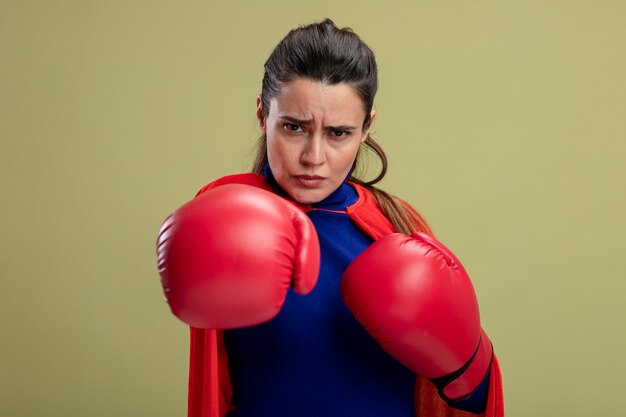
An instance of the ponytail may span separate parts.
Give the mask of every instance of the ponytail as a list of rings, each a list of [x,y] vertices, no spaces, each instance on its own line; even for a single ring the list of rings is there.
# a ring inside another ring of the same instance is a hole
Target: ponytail
[[[362,180],[354,173],[350,176],[349,180],[362,186],[369,190],[375,198],[382,211],[398,232],[409,235],[414,232],[421,231],[432,235],[432,231],[426,222],[416,210],[403,200],[373,185],[383,179],[387,171],[388,163],[386,155],[381,146],[369,135],[363,145],[374,153],[381,160],[381,171],[375,178],[369,181]],[[359,157],[363,151],[361,149],[355,161],[355,168],[359,161]]]

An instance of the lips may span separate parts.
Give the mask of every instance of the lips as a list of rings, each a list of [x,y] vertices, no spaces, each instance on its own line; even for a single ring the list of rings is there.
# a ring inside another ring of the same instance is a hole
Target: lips
[[[325,177],[320,176],[316,175],[296,175],[295,178],[302,186],[309,188],[313,188],[317,187],[322,183],[325,178]]]
[[[299,175],[295,177],[299,179],[310,180],[318,180],[324,179],[324,177],[316,175]]]

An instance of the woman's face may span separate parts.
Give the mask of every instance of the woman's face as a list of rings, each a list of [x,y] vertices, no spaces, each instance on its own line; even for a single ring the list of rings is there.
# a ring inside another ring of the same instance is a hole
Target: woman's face
[[[302,78],[298,78],[283,85],[279,95],[271,100],[268,115],[264,117],[260,99],[257,99],[257,115],[262,129],[266,135],[268,160],[276,181],[295,201],[306,204],[319,202],[328,196],[340,186],[347,176],[353,164],[360,146],[366,139],[370,128],[363,129],[365,114],[363,103],[353,88],[347,84],[328,85]],[[371,122],[376,112],[372,111]]]

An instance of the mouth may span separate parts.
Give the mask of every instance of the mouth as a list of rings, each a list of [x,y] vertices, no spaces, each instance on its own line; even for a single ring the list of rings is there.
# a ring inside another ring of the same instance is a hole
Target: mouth
[[[320,176],[316,175],[297,175],[293,177],[303,186],[307,188],[313,188],[317,187],[322,183],[325,178],[325,177]]]

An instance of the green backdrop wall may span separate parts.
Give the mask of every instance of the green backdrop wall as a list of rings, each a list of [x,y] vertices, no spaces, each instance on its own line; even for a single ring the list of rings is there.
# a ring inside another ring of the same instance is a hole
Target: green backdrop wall
[[[382,187],[407,199],[425,215],[440,238],[457,253],[473,277],[484,321],[503,366],[507,414],[511,416],[560,416],[621,415],[626,350],[624,240],[626,229],[626,108],[625,3],[618,1],[491,1],[319,2],[15,1],[0,1],[0,183],[1,189],[0,290],[0,414],[4,416],[185,416],[188,335],[186,327],[172,316],[164,302],[155,265],[154,243],[161,220],[212,178],[247,170],[258,131],[255,120],[255,96],[259,92],[263,62],[272,48],[290,28],[331,16],[339,26],[351,26],[376,52],[380,69],[380,92],[375,105],[378,115],[373,131],[387,151],[392,168]]]

